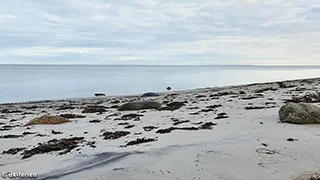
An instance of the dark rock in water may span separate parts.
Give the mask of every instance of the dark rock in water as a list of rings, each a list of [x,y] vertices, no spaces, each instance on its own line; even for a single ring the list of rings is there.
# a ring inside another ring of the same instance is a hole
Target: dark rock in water
[[[320,124],[320,107],[311,104],[305,103],[288,103],[280,108],[279,113],[279,117],[281,122],[285,123],[302,124]]]
[[[106,131],[108,132],[103,133],[104,139],[107,140],[112,140],[120,138],[124,136],[126,136],[130,134],[130,132],[126,131],[120,131],[112,132]]]
[[[139,138],[133,141],[129,141],[125,146],[130,146],[139,144],[146,143],[150,142],[157,141],[157,138]]]
[[[73,114],[62,114],[58,116],[69,119],[78,118],[85,118],[87,117],[83,115]]]
[[[151,126],[146,126],[142,128],[146,131],[152,131],[153,129],[157,129],[159,127]]]
[[[174,102],[168,103],[166,107],[162,107],[161,110],[167,110],[172,111],[182,108],[180,107],[187,105],[185,104],[189,102],[185,101],[183,102]]]
[[[101,113],[106,112],[106,107],[102,106],[89,106],[85,108],[82,112],[83,113]]]
[[[117,104],[121,102],[118,100],[114,100],[109,103],[113,104]]]
[[[96,93],[94,94],[96,97],[105,96],[106,96],[106,94],[102,93]]]
[[[169,85],[169,87],[167,87],[167,90],[170,91],[172,89]]]
[[[151,92],[148,92],[144,94],[143,93],[142,97],[154,97],[161,96],[157,93]]]
[[[132,102],[126,103],[122,105],[117,109],[120,111],[130,111],[135,110],[152,109],[159,109],[161,106],[161,104],[157,102],[153,101],[139,101],[135,102]]]
[[[3,151],[2,154],[9,154],[14,155],[21,151],[27,149],[25,148],[12,148],[6,151]]]
[[[40,144],[36,147],[30,150],[26,150],[21,154],[23,155],[22,159],[24,159],[32,157],[33,155],[40,154],[48,153],[54,151],[59,151],[64,150],[64,151],[59,153],[59,155],[65,154],[69,152],[73,149],[77,147],[78,147],[78,143],[80,143],[84,141],[84,137],[74,137],[72,138],[65,138],[58,140],[59,139],[54,139],[50,140],[46,143],[38,143]]]

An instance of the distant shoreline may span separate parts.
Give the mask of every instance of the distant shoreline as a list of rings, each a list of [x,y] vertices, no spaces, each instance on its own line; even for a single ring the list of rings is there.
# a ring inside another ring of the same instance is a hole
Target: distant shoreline
[[[260,82],[254,83],[244,84],[238,85],[234,85],[215,87],[211,87],[199,88],[191,89],[181,90],[166,92],[155,92],[160,94],[161,95],[165,95],[173,93],[186,93],[208,91],[214,91],[212,92],[233,88],[238,88],[251,86],[256,85],[266,85],[274,83],[287,82],[289,83],[310,80],[320,80],[320,77],[316,77],[314,78],[306,78],[289,80],[277,81]],[[41,103],[56,102],[72,101],[91,100],[104,99],[125,98],[131,98],[140,97],[143,95],[141,94],[133,94],[129,95],[116,95],[112,96],[94,97],[86,97],[70,98],[51,100],[50,99],[44,100],[26,101],[20,102],[4,103],[0,103],[0,105],[12,105],[33,104]]]

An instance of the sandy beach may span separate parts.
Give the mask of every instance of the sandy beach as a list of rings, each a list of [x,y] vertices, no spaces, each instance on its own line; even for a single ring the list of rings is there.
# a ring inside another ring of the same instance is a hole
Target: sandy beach
[[[88,179],[97,180],[246,180],[252,179],[267,180],[277,180],[310,179],[312,174],[320,172],[320,125],[300,125],[284,123],[279,123],[278,110],[294,96],[302,95],[308,92],[320,92],[320,78],[308,79],[224,87],[206,88],[193,90],[165,92],[153,97],[144,97],[140,95],[111,97],[101,97],[52,101],[44,101],[6,104],[0,104],[0,171],[3,179],[11,173],[34,173],[37,177],[32,179],[47,180],[52,179],[71,180]],[[155,101],[161,104],[161,108],[130,111],[119,111],[118,109],[122,104],[135,101]],[[53,125],[49,124],[24,126],[31,120],[44,115],[51,115],[64,117],[72,122]],[[41,150],[43,143],[48,145],[55,142],[60,142],[67,148],[63,149],[54,148]],[[311,103],[320,106],[320,100]]]

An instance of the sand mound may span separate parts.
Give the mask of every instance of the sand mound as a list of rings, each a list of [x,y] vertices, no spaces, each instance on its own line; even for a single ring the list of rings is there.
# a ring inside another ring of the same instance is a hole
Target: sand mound
[[[72,122],[72,121],[59,116],[52,116],[44,115],[46,116],[41,116],[41,117],[30,120],[25,126],[31,125],[42,124],[59,124],[63,123]]]

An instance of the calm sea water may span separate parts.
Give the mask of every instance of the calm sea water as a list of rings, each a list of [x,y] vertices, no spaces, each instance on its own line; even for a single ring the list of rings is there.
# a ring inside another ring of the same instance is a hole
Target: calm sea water
[[[0,65],[0,103],[17,102],[39,100],[45,100],[69,98],[90,97],[97,92],[102,92],[108,95],[123,95],[143,93],[149,91],[159,92],[166,91],[166,87],[170,86],[175,90],[180,90],[228,85],[236,85],[250,83],[303,78],[320,77],[320,67],[273,67],[251,66],[90,66],[52,65],[48,66],[44,65]]]

